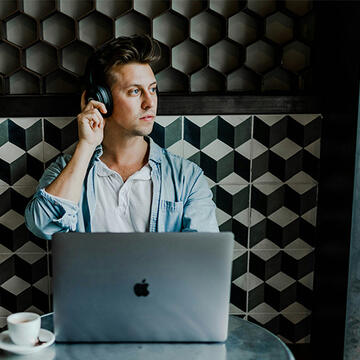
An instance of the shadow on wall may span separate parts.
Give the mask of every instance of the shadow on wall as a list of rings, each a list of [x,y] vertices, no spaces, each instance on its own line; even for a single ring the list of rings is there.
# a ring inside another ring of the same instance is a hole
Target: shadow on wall
[[[344,346],[344,360],[352,360],[360,357],[360,219],[360,163],[360,105],[359,107],[356,151],[354,189],[353,199],[352,222],[349,268],[346,318],[345,339]]]

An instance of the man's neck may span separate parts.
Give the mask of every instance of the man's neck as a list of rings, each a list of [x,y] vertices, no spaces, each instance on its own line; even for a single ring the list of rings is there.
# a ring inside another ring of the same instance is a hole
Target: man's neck
[[[131,137],[119,137],[116,141],[105,137],[103,143],[103,154],[100,159],[110,168],[126,168],[141,167],[148,162],[149,150],[149,145],[143,136],[133,136]]]

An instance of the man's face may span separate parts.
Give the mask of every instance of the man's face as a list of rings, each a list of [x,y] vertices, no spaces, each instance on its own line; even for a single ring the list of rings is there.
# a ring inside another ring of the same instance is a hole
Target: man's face
[[[113,112],[106,122],[110,129],[114,127],[120,128],[124,135],[133,136],[142,136],[151,134],[157,109],[156,79],[152,70],[148,64],[132,63],[128,64],[115,66],[111,71],[115,80],[111,88],[113,99]]]

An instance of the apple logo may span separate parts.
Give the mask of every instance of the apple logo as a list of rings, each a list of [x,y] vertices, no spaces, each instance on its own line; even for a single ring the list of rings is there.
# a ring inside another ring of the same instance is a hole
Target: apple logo
[[[147,288],[148,288],[149,284],[147,282],[146,284],[146,279],[143,279],[141,283],[136,283],[134,286],[134,291],[137,296],[144,296],[144,297],[149,295],[149,292]]]

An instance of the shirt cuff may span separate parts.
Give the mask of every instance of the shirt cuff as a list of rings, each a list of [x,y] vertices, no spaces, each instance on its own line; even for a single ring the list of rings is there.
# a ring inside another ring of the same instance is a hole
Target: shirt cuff
[[[74,212],[77,213],[79,208],[77,203],[74,202],[70,200],[66,199],[50,194],[43,189],[40,189],[40,195],[42,196],[53,204],[59,206],[63,207],[66,211]]]

